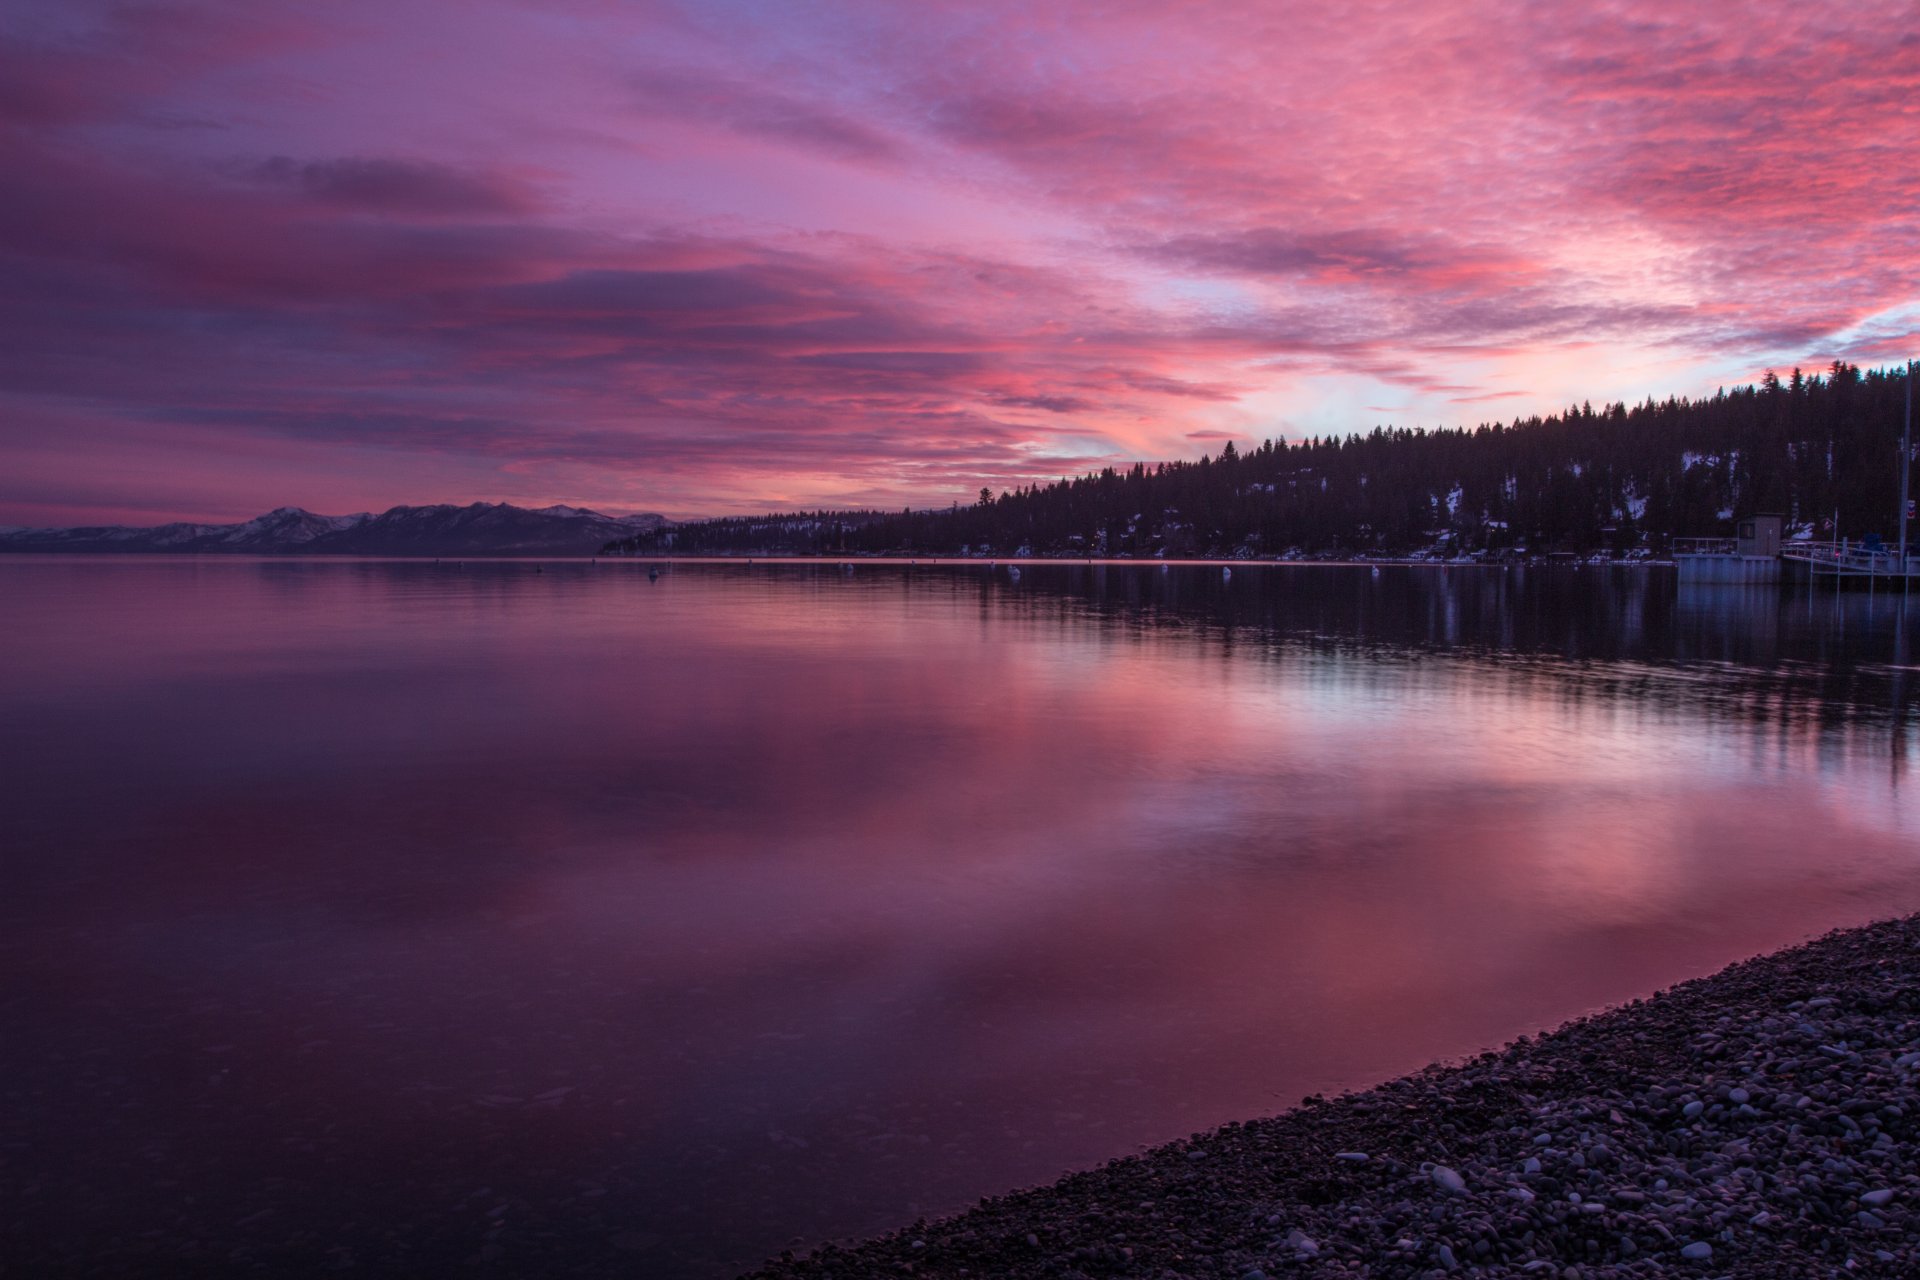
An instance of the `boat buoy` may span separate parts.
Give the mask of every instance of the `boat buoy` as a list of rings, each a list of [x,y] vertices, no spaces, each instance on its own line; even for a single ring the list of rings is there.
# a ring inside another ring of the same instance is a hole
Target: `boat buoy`
[[[1223,567],[1222,572],[1222,582],[1230,581],[1232,577],[1232,571],[1230,567]]]

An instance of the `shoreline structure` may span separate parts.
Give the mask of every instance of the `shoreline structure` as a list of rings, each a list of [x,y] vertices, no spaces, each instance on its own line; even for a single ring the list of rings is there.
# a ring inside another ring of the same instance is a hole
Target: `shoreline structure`
[[[751,1274],[757,1280],[887,1277],[1198,1278],[1532,1276],[1571,1280],[1634,1276],[1801,1277],[1920,1276],[1920,914],[1849,929],[1754,959],[1453,1065],[1438,1064],[1362,1092],[1312,1099],[1279,1116],[1227,1125],[862,1244],[782,1257]]]

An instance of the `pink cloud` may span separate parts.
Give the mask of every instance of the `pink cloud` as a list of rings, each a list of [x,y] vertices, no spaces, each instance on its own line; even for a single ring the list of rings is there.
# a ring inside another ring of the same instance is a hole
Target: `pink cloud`
[[[1194,5],[836,4],[804,15],[783,6],[386,6],[355,1],[334,7],[30,4],[0,50],[0,450],[34,467],[0,467],[0,521],[141,507],[140,478],[102,468],[88,433],[132,442],[185,514],[234,516],[303,496],[271,489],[270,464],[340,507],[439,494],[666,507],[678,514],[850,501],[933,503],[1106,463],[1186,453],[1194,441],[1363,429],[1355,410],[1433,424],[1503,400],[1514,413],[1710,388],[1758,367],[1901,355],[1920,273],[1918,118],[1901,107],[1920,86],[1920,45],[1883,0],[1817,14],[1774,0],[1733,12],[1701,2]],[[208,439],[271,461],[241,467]]]

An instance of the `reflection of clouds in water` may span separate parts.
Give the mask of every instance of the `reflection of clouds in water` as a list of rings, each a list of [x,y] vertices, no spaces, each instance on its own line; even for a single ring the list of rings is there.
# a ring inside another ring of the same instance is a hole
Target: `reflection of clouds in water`
[[[1476,1048],[1830,926],[1920,902],[1919,854],[1888,757],[1890,700],[1877,614],[1842,610],[1845,632],[1778,599],[1770,628],[1631,579],[1593,574],[1577,594],[1545,576],[1245,570],[1223,591],[1217,573],[1031,566],[1017,591],[975,569],[860,572],[683,566],[653,585],[632,566],[472,566],[459,578],[424,567],[151,563],[41,579],[22,600],[1,739],[23,787],[0,798],[0,819],[59,830],[102,873],[79,889],[64,860],[15,875],[9,947],[34,954],[42,993],[115,988],[161,1059],[243,1036],[232,1028],[175,1025],[170,1004],[185,989],[272,1014],[326,1054],[289,1054],[259,1078],[379,1127],[421,1125],[436,1148],[483,1160],[470,1120],[422,1100],[572,1089],[548,1137],[653,1215],[691,1196],[729,1206],[724,1223],[656,1228],[785,1242],[801,1213],[815,1237],[905,1218],[903,1202],[948,1205],[1178,1133]],[[155,1075],[156,1105],[188,1114],[200,1099]]]

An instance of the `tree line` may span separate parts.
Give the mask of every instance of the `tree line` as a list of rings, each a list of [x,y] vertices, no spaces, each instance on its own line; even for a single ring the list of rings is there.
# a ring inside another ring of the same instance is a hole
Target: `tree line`
[[[1573,406],[1558,414],[1457,429],[1386,429],[1362,434],[1271,440],[1243,453],[1230,443],[1216,456],[1115,468],[994,494],[986,489],[943,510],[816,511],[671,525],[608,544],[608,554],[919,554],[1157,556],[1242,556],[1443,553],[1664,553],[1675,536],[1730,536],[1737,516],[1774,512],[1819,537],[1894,533],[1906,370],[1866,370],[1837,360],[1821,374],[1776,377],[1704,398]]]

